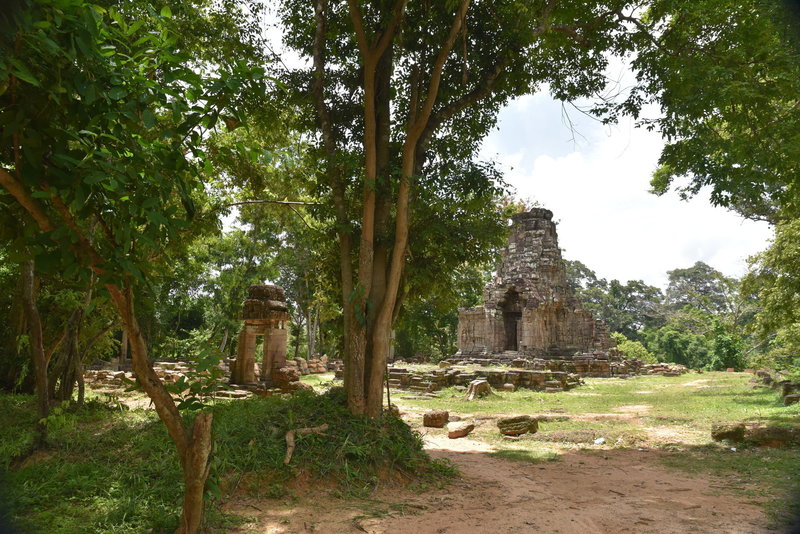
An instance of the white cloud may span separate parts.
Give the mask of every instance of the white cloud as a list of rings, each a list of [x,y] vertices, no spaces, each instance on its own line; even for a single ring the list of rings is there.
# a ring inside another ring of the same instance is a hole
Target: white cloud
[[[534,198],[554,213],[554,219],[559,221],[559,239],[567,258],[580,260],[602,277],[624,281],[638,279],[663,287],[666,283],[666,271],[690,266],[697,261],[704,261],[728,275],[739,276],[745,272],[747,257],[765,248],[771,235],[768,225],[744,220],[736,214],[711,206],[705,194],[684,203],[673,193],[660,197],[648,193],[650,180],[663,144],[658,134],[634,128],[630,120],[610,128],[581,115],[572,117],[579,134],[573,142],[570,130],[560,118],[561,105],[540,94],[513,103],[501,113],[499,128],[485,140],[481,157],[495,159],[506,173],[506,180],[516,187],[519,198]]]

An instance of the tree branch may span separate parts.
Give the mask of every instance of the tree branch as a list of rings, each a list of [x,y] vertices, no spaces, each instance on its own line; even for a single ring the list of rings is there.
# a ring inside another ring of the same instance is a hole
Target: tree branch
[[[465,18],[467,10],[469,6],[470,0],[462,0],[456,15],[451,26],[447,39],[437,55],[432,72],[425,103],[416,121],[409,129],[409,136],[415,145],[425,127],[431,114],[434,104],[438,95],[438,90],[444,65],[454,44]]]
[[[295,201],[284,201],[265,199],[261,199],[257,200],[253,200],[237,202],[223,205],[221,208],[226,208],[243,205],[260,204],[272,204],[287,205],[291,206],[296,205],[318,205],[322,204],[317,202]]]
[[[368,57],[370,51],[363,24],[363,20],[360,8],[359,8],[357,0],[348,0],[349,9],[351,21],[353,22],[356,37],[360,52],[364,58]]]
[[[431,138],[435,132],[443,123],[459,113],[487,97],[494,91],[496,82],[510,62],[509,57],[502,57],[486,73],[474,89],[455,101],[445,106],[432,114],[418,141],[417,158],[422,156]]]
[[[39,202],[29,194],[22,183],[4,169],[0,168],[0,183],[17,201],[33,218],[42,232],[50,232],[54,230],[55,226],[47,215]]]
[[[374,50],[376,57],[381,57],[393,38],[397,27],[402,19],[404,13],[407,0],[397,0],[393,8],[392,17],[384,32],[382,33]]]

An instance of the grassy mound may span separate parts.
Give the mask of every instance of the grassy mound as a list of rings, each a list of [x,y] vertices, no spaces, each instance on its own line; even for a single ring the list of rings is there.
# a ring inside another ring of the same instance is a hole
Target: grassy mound
[[[82,409],[58,409],[48,422],[52,447],[20,461],[14,460],[30,445],[35,416],[32,397],[4,395],[0,397],[0,426],[7,430],[0,435],[0,462],[4,475],[0,502],[8,503],[6,511],[21,532],[80,533],[172,532],[177,527],[182,491],[181,475],[177,456],[163,426],[152,411],[129,411],[95,400]],[[288,399],[274,398],[224,402],[214,407],[214,449],[208,489],[208,520],[212,526],[223,529],[238,519],[220,513],[217,505],[237,489],[254,492],[265,498],[286,495],[288,482],[300,475],[313,481],[335,481],[342,496],[362,496],[391,475],[400,473],[413,480],[438,479],[453,473],[451,466],[431,460],[423,451],[420,437],[398,418],[388,414],[378,422],[348,414],[342,393],[335,390],[324,395],[302,393]],[[291,463],[284,465],[286,431],[317,426],[328,423],[325,435],[298,435]]]

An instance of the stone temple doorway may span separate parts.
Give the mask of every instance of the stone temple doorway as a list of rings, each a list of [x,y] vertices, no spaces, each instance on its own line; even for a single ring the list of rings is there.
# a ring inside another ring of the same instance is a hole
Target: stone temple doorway
[[[519,348],[519,327],[522,316],[522,312],[520,304],[519,294],[513,287],[506,292],[504,297],[500,302],[503,318],[505,338],[504,346],[504,350],[509,351],[517,351]]]

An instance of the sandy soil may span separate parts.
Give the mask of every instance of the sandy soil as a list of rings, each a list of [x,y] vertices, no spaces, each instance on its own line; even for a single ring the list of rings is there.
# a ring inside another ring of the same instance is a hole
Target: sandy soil
[[[560,461],[537,464],[512,461],[487,455],[488,445],[468,439],[451,440],[429,436],[427,446],[432,456],[447,458],[459,466],[464,477],[443,489],[415,493],[406,489],[386,488],[379,490],[371,501],[342,501],[322,492],[310,493],[288,502],[240,497],[228,503],[227,510],[252,517],[252,521],[230,532],[283,534],[308,532],[340,534],[364,532],[370,534],[512,533],[531,532],[571,534],[610,533],[710,533],[743,534],[768,532],[761,508],[731,494],[722,480],[668,470],[658,465],[659,452],[652,450],[617,450],[570,452],[562,456]]]

